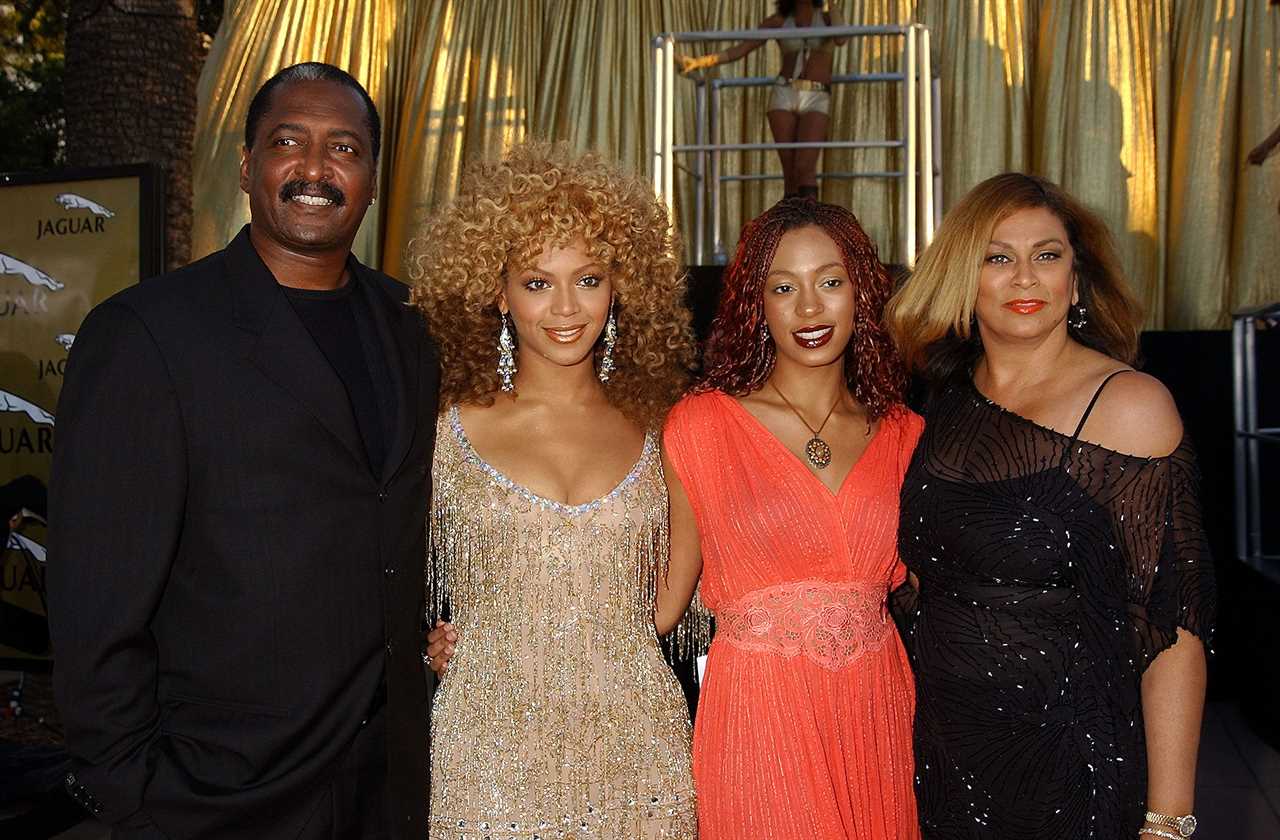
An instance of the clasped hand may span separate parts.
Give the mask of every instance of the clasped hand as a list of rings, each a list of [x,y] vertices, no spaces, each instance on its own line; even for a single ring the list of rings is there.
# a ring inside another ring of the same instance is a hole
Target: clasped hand
[[[445,669],[453,654],[459,637],[456,628],[450,623],[438,620],[435,626],[427,635],[426,662],[439,679],[443,677]]]

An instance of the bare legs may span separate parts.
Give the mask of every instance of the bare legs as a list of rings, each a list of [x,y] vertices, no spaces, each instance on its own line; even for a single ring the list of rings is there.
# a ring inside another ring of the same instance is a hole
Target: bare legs
[[[767,115],[775,142],[781,143],[800,142],[820,142],[826,140],[829,117],[820,112],[797,113],[783,110],[770,110]],[[786,195],[808,195],[816,198],[818,194],[816,172],[821,149],[779,149],[778,152],[784,177],[784,191]]]
[[[791,111],[781,110],[769,110],[767,116],[775,142],[782,143],[796,142],[799,115]],[[797,150],[791,149],[779,149],[778,152],[784,177],[784,195],[792,195],[796,193],[798,186],[795,176],[795,161]]]
[[[817,198],[818,192],[816,172],[821,149],[796,149],[793,164],[793,171],[797,189],[800,194]],[[827,114],[815,111],[799,114],[796,137],[799,142],[821,142],[826,140],[829,118]]]

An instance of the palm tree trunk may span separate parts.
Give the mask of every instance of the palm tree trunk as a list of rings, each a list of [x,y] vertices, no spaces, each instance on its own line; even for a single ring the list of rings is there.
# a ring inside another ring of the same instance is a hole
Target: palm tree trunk
[[[161,165],[166,177],[166,266],[172,268],[185,264],[190,258],[192,210],[191,187],[192,151],[196,109],[196,89],[202,56],[192,0],[70,0],[67,26],[65,75],[67,162],[73,166],[101,166],[151,162]]]

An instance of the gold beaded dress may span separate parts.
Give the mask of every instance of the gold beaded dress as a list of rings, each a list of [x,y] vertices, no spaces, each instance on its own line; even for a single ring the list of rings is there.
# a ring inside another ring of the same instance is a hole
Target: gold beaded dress
[[[433,701],[429,838],[433,840],[607,840],[611,838],[696,838],[688,710],[677,680],[663,658],[653,623],[656,577],[665,567],[668,549],[668,505],[656,437],[647,434],[639,461],[615,489],[594,501],[573,507],[540,497],[506,478],[472,450],[455,406],[440,416],[434,462],[428,602],[438,614],[447,602],[460,639]]]

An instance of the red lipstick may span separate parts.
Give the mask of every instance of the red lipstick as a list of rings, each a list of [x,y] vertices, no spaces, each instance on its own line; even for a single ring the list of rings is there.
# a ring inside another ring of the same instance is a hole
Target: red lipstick
[[[1006,302],[1003,306],[1007,309],[1016,313],[1026,315],[1033,314],[1041,310],[1047,305],[1045,301],[1037,299],[1017,299]]]
[[[817,325],[805,326],[793,331],[792,335],[797,344],[806,349],[815,349],[826,345],[831,339],[834,333],[834,325]]]

